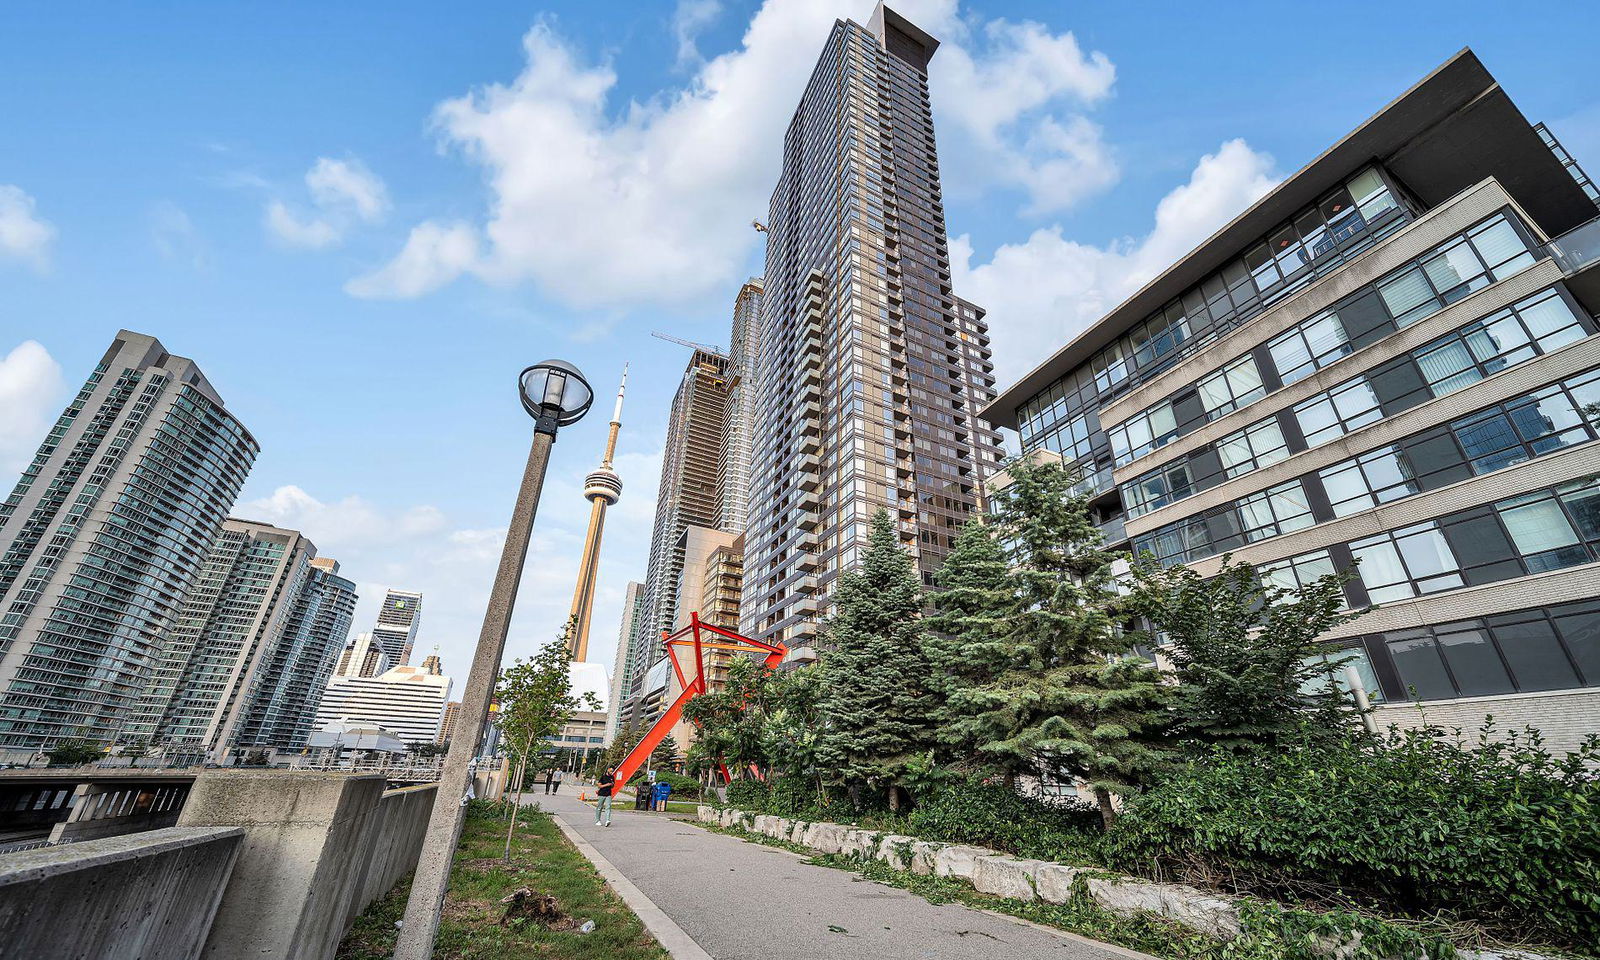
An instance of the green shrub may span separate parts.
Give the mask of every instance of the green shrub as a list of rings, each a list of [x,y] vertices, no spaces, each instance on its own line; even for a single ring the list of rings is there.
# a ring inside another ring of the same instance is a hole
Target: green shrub
[[[747,811],[765,812],[769,796],[769,789],[766,783],[753,779],[738,779],[729,784],[726,790],[726,802],[728,806]]]
[[[675,799],[700,799],[702,788],[700,782],[692,777],[685,776],[668,771],[657,771],[657,782],[664,782],[669,784],[672,789],[671,797]]]
[[[981,845],[1012,854],[1070,863],[1091,862],[1099,831],[1100,814],[1093,806],[1072,799],[1058,805],[1023,795],[1001,784],[969,780],[959,780],[939,786],[905,818],[904,831],[922,839]]]
[[[1538,940],[1594,952],[1600,942],[1600,783],[1600,736],[1560,761],[1544,751],[1537,737],[1496,742],[1487,726],[1475,747],[1444,738],[1440,731],[1390,732],[1389,737],[1312,744],[1252,756],[1214,755],[1190,764],[1132,801],[1100,845],[1107,866],[1148,875],[1233,884],[1262,894],[1355,902],[1413,916],[1452,915],[1478,922],[1508,940]]]

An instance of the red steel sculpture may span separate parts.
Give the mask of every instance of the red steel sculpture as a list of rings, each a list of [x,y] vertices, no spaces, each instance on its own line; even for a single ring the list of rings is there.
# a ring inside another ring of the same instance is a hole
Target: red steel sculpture
[[[788,649],[783,643],[771,644],[754,640],[720,627],[701,622],[697,613],[692,613],[689,625],[673,634],[663,636],[663,645],[669,657],[682,692],[621,763],[615,772],[616,783],[623,786],[680,720],[684,706],[692,699],[707,692],[705,651],[718,650],[740,653],[765,653],[764,669],[773,669],[782,661]],[[685,670],[684,658],[692,655],[689,672]],[[725,781],[730,779],[725,765],[721,771]]]

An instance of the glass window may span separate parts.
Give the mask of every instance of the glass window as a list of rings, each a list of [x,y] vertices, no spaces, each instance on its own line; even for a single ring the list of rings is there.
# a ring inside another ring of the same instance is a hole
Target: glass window
[[[1464,582],[1458,572],[1459,566],[1446,540],[1432,521],[1357,541],[1350,545],[1352,553],[1360,562],[1358,573],[1373,602],[1380,603],[1462,586]]]
[[[1253,357],[1246,355],[1235,360],[1222,370],[1201,380],[1198,385],[1200,399],[1209,419],[1215,419],[1266,395],[1263,383]]]
[[[1571,519],[1576,525],[1581,536],[1588,541],[1600,540],[1600,479],[1573,482],[1560,487],[1557,492]]]
[[[1384,212],[1398,206],[1377,172],[1369,168],[1348,182],[1349,190],[1359,207],[1361,214],[1366,220],[1371,221]]]
[[[1281,379],[1286,386],[1352,352],[1346,333],[1337,315],[1330,312],[1303,322],[1269,342],[1268,348]]]
[[[1287,444],[1275,419],[1267,419],[1217,440],[1217,451],[1227,477],[1233,478],[1287,458],[1289,454]]]
[[[1580,339],[1586,335],[1579,319],[1558,292],[1553,289],[1524,300],[1514,305],[1514,309],[1530,334],[1539,344],[1542,352],[1548,352],[1566,343]]]
[[[1453,423],[1451,428],[1477,474],[1491,472],[1527,459],[1526,453],[1509,419],[1497,408]]]
[[[1433,638],[1425,635],[1388,641],[1386,645],[1400,678],[1409,695],[1421,699],[1442,699],[1455,697],[1455,691]]]
[[[1436,346],[1419,352],[1414,356],[1418,367],[1436,397],[1482,379],[1482,374],[1474,364],[1472,355],[1464,343],[1457,339],[1452,338]]]
[[[1246,542],[1252,542],[1310,526],[1314,521],[1307,497],[1300,481],[1294,480],[1240,500],[1237,509]]]
[[[1534,259],[1523,240],[1504,217],[1500,216],[1470,231],[1471,242],[1484,261],[1494,272],[1497,279],[1502,279],[1533,263]]]
[[[1403,328],[1438,311],[1440,305],[1436,296],[1421,268],[1414,267],[1378,284],[1378,291],[1397,326]]]
[[[1453,631],[1439,631],[1436,639],[1461,696],[1480,696],[1512,692],[1514,688],[1509,675],[1486,631],[1480,627]]]
[[[1335,514],[1340,517],[1407,496],[1419,490],[1410,463],[1399,448],[1391,446],[1380,449],[1326,468],[1319,473]]]
[[[1467,241],[1462,239],[1423,261],[1422,265],[1428,279],[1446,303],[1451,303],[1463,298],[1469,293],[1488,285],[1490,280],[1484,267]]]
[[[1546,495],[1542,498],[1528,503],[1525,496],[1498,504],[1500,515],[1513,542],[1521,554],[1526,558],[1578,544],[1579,538],[1555,498]],[[1503,504],[1521,504],[1507,507]]]
[[[1582,685],[1550,621],[1542,618],[1523,623],[1497,625],[1494,629],[1495,639],[1519,690],[1530,691],[1573,688]]]

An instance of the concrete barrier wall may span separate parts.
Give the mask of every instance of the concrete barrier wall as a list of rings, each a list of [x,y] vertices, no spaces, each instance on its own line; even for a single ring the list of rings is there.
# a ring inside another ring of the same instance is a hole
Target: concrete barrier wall
[[[208,770],[197,779],[180,819],[180,826],[237,825],[245,830],[242,851],[201,956],[207,960],[329,960],[356,915],[415,865],[436,787],[430,785],[386,792],[382,775],[271,770]]]
[[[185,828],[181,826],[0,856],[0,955],[35,960],[188,960],[198,955],[207,936],[244,839],[244,830],[236,827]]]
[[[380,799],[378,814],[372,821],[364,846],[369,853],[361,871],[361,883],[345,922],[346,929],[365,908],[388,892],[415,869],[438,788],[435,783],[387,791]]]

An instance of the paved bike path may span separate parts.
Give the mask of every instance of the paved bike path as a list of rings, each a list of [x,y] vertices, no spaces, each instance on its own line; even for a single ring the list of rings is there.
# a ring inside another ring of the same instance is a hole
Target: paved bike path
[[[716,960],[976,960],[1044,958],[1051,960],[1126,960],[1143,954],[1058,934],[958,904],[936,905],[903,890],[863,880],[852,872],[806,864],[801,858],[777,849],[710,832],[662,814],[616,808],[610,829],[595,825],[593,807],[579,801],[571,784],[563,795],[524,794],[561,818]]]

